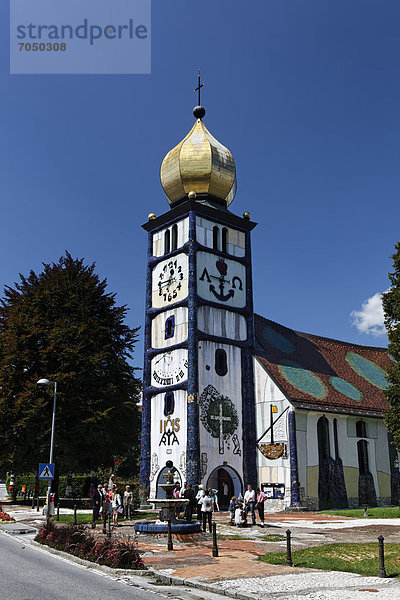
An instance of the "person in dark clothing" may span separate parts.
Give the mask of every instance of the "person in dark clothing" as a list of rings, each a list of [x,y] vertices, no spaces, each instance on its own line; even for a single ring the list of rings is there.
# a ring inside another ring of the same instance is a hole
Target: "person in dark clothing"
[[[196,503],[195,494],[193,489],[192,484],[188,484],[188,485],[184,492],[183,496],[184,498],[189,500],[189,502],[186,506],[185,510],[185,514],[187,522],[191,522],[192,521],[192,517],[193,509],[196,505]]]
[[[92,497],[92,505],[94,509],[94,518],[96,521],[99,517],[99,513],[102,505],[102,499],[103,499],[101,491],[102,487],[100,483],[97,488],[94,491]]]

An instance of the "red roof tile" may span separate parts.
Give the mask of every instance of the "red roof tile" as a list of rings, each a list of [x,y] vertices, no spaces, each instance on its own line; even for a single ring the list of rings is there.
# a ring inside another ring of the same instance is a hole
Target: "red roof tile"
[[[288,399],[300,407],[342,412],[355,412],[361,414],[381,415],[389,407],[383,390],[386,386],[385,372],[391,361],[385,348],[367,347],[295,331],[255,314],[256,356]]]

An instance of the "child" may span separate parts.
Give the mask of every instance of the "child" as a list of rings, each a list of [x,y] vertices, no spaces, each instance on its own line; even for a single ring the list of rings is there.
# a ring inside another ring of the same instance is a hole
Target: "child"
[[[232,496],[229,506],[230,522],[233,526],[234,522],[235,512],[235,508],[236,502],[237,500],[235,496]]]
[[[237,506],[236,504],[235,515],[235,523],[237,527],[245,527],[247,526],[247,522],[246,517],[247,517],[247,513],[243,504],[238,504]]]

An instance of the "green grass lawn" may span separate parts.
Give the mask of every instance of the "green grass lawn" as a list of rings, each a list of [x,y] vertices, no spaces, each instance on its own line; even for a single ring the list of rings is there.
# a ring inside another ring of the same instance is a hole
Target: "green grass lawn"
[[[80,513],[77,510],[77,524],[88,524],[92,523],[92,513]],[[131,520],[138,521],[152,518],[156,518],[156,514],[152,512],[137,512]],[[59,514],[59,523],[73,525],[73,514]],[[122,524],[124,521],[124,519],[120,517],[119,520]],[[98,520],[96,524],[101,525],[102,521]],[[56,518],[57,517],[53,516],[52,518],[55,522]]]
[[[292,552],[293,566],[318,569],[330,571],[342,571],[356,573],[369,576],[377,576],[379,567],[378,543],[366,543],[342,544],[336,543]],[[400,577],[400,544],[391,544],[389,543],[384,545],[385,551],[385,566],[388,577]],[[286,552],[279,552],[277,553],[268,553],[258,559],[271,564],[286,565]]]
[[[367,512],[370,518],[400,518],[400,507],[393,506],[391,507],[382,507],[368,508]],[[363,517],[364,513],[364,509],[363,508],[359,509],[333,510],[327,510],[322,512],[321,514],[325,514],[337,516],[341,516],[359,518]]]

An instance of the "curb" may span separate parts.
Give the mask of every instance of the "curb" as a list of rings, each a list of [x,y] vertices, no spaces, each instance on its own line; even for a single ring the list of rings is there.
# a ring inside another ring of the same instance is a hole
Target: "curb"
[[[31,545],[45,550],[52,554],[60,556],[69,560],[75,563],[79,564],[88,568],[93,568],[101,571],[111,575],[130,575],[132,576],[137,575],[141,576],[145,575],[149,575],[149,571],[145,570],[123,569],[117,569],[104,565],[100,565],[91,561],[86,560],[75,556],[69,553],[52,548],[44,544],[32,540]]]
[[[82,566],[100,571],[109,575],[120,576],[129,576],[150,577],[164,584],[174,586],[185,586],[222,595],[240,600],[249,600],[251,596],[242,594],[237,592],[230,592],[220,589],[217,584],[210,584],[201,582],[194,579],[187,579],[174,576],[166,575],[152,568],[145,570],[133,570],[117,569],[103,565],[99,565],[90,561],[80,558],[66,552],[54,549],[48,546],[32,540],[31,545],[44,550],[54,555],[59,556]]]

